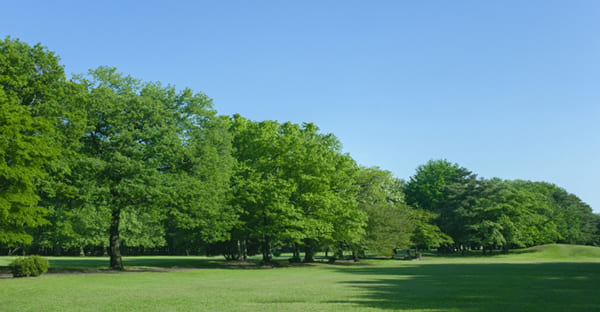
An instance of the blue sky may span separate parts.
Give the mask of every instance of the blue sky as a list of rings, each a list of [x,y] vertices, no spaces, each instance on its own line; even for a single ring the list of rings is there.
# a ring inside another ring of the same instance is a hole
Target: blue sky
[[[205,93],[213,99],[215,108],[222,114],[238,113],[251,119],[302,122],[314,122],[325,132],[333,132],[358,163],[390,170],[399,178],[408,179],[419,165],[430,159],[446,159],[459,164],[486,178],[524,179],[554,183],[577,195],[600,212],[600,36],[600,1],[594,1],[294,1],[95,1],[22,1],[4,1],[0,21],[0,35],[18,38],[31,44],[40,42],[58,54],[68,73],[81,73],[101,65],[116,66],[120,71],[148,81],[159,81]]]

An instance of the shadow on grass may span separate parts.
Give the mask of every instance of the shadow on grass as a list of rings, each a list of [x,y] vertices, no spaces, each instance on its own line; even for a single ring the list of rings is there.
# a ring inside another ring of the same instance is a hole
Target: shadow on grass
[[[528,264],[502,264],[421,264],[396,267],[364,267],[352,269],[339,269],[341,273],[356,275],[356,280],[343,283],[362,293],[352,302],[366,308],[398,310],[483,311],[600,311],[600,297],[597,290],[600,285],[600,263],[550,263]],[[341,301],[330,301],[335,304]]]
[[[222,260],[198,258],[172,257],[157,258],[151,257],[125,257],[122,262],[126,270],[139,271],[143,269],[181,269],[204,268],[237,268],[258,266],[253,262],[227,262]],[[97,272],[108,271],[109,262],[109,258],[52,258],[50,261],[50,273],[73,272]]]
[[[307,266],[312,264],[289,264],[288,261],[280,261],[274,262],[274,266],[261,265],[259,260],[239,261],[227,261],[214,258],[168,256],[163,257],[159,256],[155,257],[150,256],[148,257],[123,257],[124,271],[116,271],[109,268],[109,258],[93,257],[83,257],[79,258],[71,257],[53,257],[49,259],[50,265],[47,273],[56,274],[103,273],[136,272],[161,272],[190,269],[269,269],[274,267]],[[12,276],[10,266],[0,266],[0,278],[8,278]]]
[[[125,271],[137,272],[150,271],[163,271],[183,269],[264,269],[272,268],[274,266],[261,265],[259,260],[237,261],[227,261],[215,258],[189,257],[153,257],[124,257],[123,260]],[[84,257],[80,258],[67,257],[63,258],[57,257],[49,259],[50,263],[49,273],[99,273],[113,271],[108,268],[109,264],[109,258],[88,258]],[[274,261],[273,265],[277,267],[304,266],[312,265],[302,263],[292,264],[285,260]]]

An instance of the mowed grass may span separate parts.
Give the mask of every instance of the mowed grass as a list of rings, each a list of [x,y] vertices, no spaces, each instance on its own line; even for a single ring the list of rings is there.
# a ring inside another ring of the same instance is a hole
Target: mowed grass
[[[204,268],[161,272],[141,272],[77,274],[48,274],[38,278],[0,279],[0,311],[277,311],[547,311],[600,311],[598,291],[600,284],[600,248],[574,246],[550,245],[499,256],[456,258],[434,258],[420,261],[370,260],[355,264],[329,265],[325,264],[267,269],[231,269],[215,268],[223,264],[218,258],[191,257],[188,267],[203,265]],[[125,259],[144,267],[153,267],[149,264],[184,266],[185,257],[153,257],[134,257]],[[70,258],[66,261],[100,261],[99,266],[106,266],[106,259],[88,259]],[[61,259],[53,259],[56,265]]]

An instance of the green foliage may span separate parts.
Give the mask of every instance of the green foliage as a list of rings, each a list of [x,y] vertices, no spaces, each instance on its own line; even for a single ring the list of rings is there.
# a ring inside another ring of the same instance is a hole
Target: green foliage
[[[67,83],[62,66],[58,64],[58,57],[39,44],[32,47],[18,40],[7,38],[0,41],[0,242],[12,246],[19,244],[29,244],[33,238],[27,233],[27,229],[37,227],[46,223],[44,217],[49,210],[45,207],[38,205],[40,198],[37,193],[48,175],[50,165],[61,153],[60,142],[69,129],[74,127],[73,121],[65,108]]]
[[[418,248],[424,249],[435,248],[441,246],[453,244],[453,239],[444,233],[435,225],[431,224],[431,220],[436,216],[432,213],[424,210],[417,210],[419,209],[411,211],[411,220],[413,224],[410,240],[411,243]]]
[[[365,213],[368,217],[367,222],[366,232],[360,243],[360,246],[372,253],[383,256],[392,256],[395,248],[405,249],[410,246],[410,237],[413,225],[411,218],[411,213],[409,207],[404,203],[402,189],[402,181],[394,178],[390,172],[374,168],[360,168],[356,176],[356,182],[359,187],[357,199],[359,209]]]
[[[234,150],[234,155],[238,162],[233,182],[233,188],[234,194],[233,203],[239,209],[241,222],[237,228],[243,239],[258,239],[262,245],[263,261],[269,262],[271,258],[271,248],[272,240],[300,240],[303,236],[301,229],[301,213],[290,201],[290,197],[296,186],[286,175],[286,164],[283,159],[286,154],[285,138],[278,123],[271,121],[258,123],[247,120],[239,116],[234,116],[232,126]]]
[[[39,256],[33,255],[35,256],[21,257],[16,259],[9,265],[12,271],[13,277],[39,276],[47,272],[49,267],[49,263],[48,259]]]
[[[501,245],[506,251],[510,248],[531,246],[554,242],[563,242],[589,244],[597,242],[597,215],[593,214],[591,208],[575,196],[556,186],[545,182],[491,180],[479,179],[468,170],[444,161],[431,161],[420,167],[405,188],[407,200],[416,207],[425,207],[427,211],[436,212],[437,216],[432,222],[453,239],[455,244],[454,248],[464,250],[471,247],[476,248],[490,249]]]
[[[433,213],[437,217],[433,220],[430,215],[416,214],[416,220],[431,219],[433,224],[438,227],[446,236],[438,235],[435,228],[426,226],[426,223],[418,221],[414,238],[416,242],[422,243],[427,241],[427,233],[432,233],[431,238],[439,237],[440,241],[435,238],[432,242],[448,241],[447,236],[450,236],[456,245],[460,248],[469,243],[471,239],[468,226],[464,219],[473,214],[472,209],[477,199],[481,189],[479,180],[467,169],[451,163],[445,160],[430,161],[424,165],[418,167],[415,174],[404,187],[407,203],[416,208]]]
[[[167,182],[173,202],[169,211],[170,220],[167,221],[167,228],[171,231],[183,230],[191,234],[186,236],[185,241],[191,244],[197,244],[201,241],[207,242],[222,241],[229,238],[229,231],[237,222],[236,212],[230,204],[231,196],[231,179],[235,164],[235,160],[232,155],[232,136],[229,131],[230,121],[227,117],[217,117],[207,112],[198,111],[196,118],[202,117],[202,124],[188,126],[186,143],[181,146],[182,150],[171,170],[170,178]]]
[[[233,119],[232,131],[234,135],[234,155],[238,162],[234,183],[234,204],[239,209],[241,223],[238,227],[238,232],[244,239],[253,238],[262,241],[263,258],[268,261],[272,241],[279,241],[304,245],[310,261],[310,250],[326,244],[341,241],[352,243],[358,241],[363,231],[365,218],[363,213],[357,209],[354,197],[356,190],[353,183],[353,177],[356,167],[351,158],[341,153],[339,143],[333,135],[321,135],[313,124],[298,125],[289,123],[280,124],[274,121],[253,122],[236,115]]]
[[[210,99],[204,94],[141,81],[119,73],[113,68],[101,67],[68,82],[56,55],[40,45],[30,46],[18,40],[7,38],[0,42],[0,245],[11,249],[24,247],[59,254],[61,250],[108,249],[112,267],[120,269],[120,246],[146,248],[177,253],[225,251],[231,259],[242,259],[259,248],[266,263],[270,261],[272,251],[291,250],[297,260],[304,249],[306,261],[312,261],[315,251],[327,249],[340,253],[351,250],[355,258],[366,251],[390,256],[393,249],[414,246],[421,248],[438,247],[446,251],[524,247],[554,242],[600,245],[600,216],[576,196],[554,185],[545,182],[489,180],[479,178],[469,170],[444,160],[431,160],[418,168],[407,184],[379,168],[360,168],[349,155],[343,153],[338,139],[332,134],[322,134],[314,124],[270,121],[254,122],[239,116],[217,116]]]
[[[226,204],[228,200],[228,186],[232,165],[230,136],[225,136],[228,125],[226,119],[216,117],[209,100],[204,94],[195,94],[187,89],[177,93],[173,87],[164,87],[157,83],[144,83],[129,76],[120,75],[114,68],[99,68],[91,72],[88,78],[79,77],[79,81],[86,86],[89,94],[85,109],[87,113],[87,129],[82,138],[78,153],[79,166],[72,173],[71,177],[78,190],[69,202],[70,217],[67,221],[73,229],[85,215],[96,215],[104,230],[87,232],[73,231],[79,244],[100,239],[95,233],[109,235],[110,255],[118,267],[120,241],[129,246],[155,247],[165,245],[165,222],[170,231],[181,229],[202,233],[201,237],[206,240],[225,238],[234,217]]]
[[[411,177],[409,181],[404,187],[404,191],[407,204],[416,207],[439,214],[443,212],[445,205],[449,195],[446,191],[446,187],[450,184],[461,180],[472,174],[457,164],[453,164],[445,160],[430,160],[424,165],[418,167],[415,174]]]

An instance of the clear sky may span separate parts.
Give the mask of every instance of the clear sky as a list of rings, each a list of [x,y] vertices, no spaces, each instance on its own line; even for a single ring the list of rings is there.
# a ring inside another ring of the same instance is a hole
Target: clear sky
[[[431,159],[446,159],[459,164],[486,178],[524,179],[554,183],[577,195],[600,213],[600,1],[553,1],[549,0],[503,1],[122,1],[21,1],[1,1],[0,35],[18,38],[31,44],[40,42],[58,54],[68,73],[81,73],[101,65],[116,66],[120,71],[148,81],[159,81],[205,93],[213,99],[215,107],[221,115],[238,113],[254,120],[313,122],[325,132],[333,132],[358,164],[386,169],[407,180],[419,165]]]

